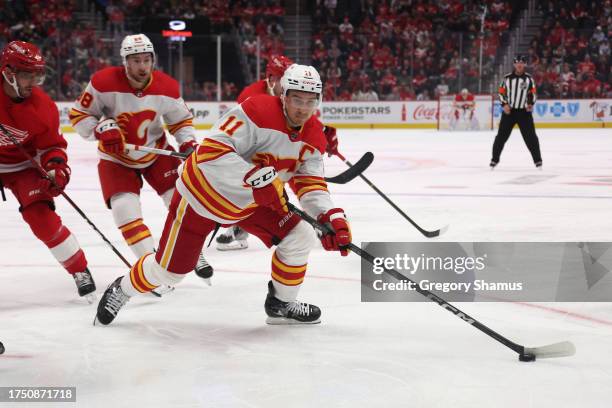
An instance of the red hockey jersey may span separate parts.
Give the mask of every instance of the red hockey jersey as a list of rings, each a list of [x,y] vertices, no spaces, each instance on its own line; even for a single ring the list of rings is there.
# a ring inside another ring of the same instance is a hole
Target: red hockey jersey
[[[244,102],[247,99],[252,96],[259,95],[266,95],[266,94],[270,95],[269,89],[265,79],[253,83],[244,88],[237,98],[237,102],[240,103]]]
[[[59,113],[56,105],[42,89],[34,87],[31,96],[19,103],[14,102],[4,91],[0,85],[0,122],[23,146],[30,155],[38,159],[43,155],[47,156],[51,155],[67,159],[66,151],[67,143],[60,131],[59,122]],[[11,139],[0,131],[0,173],[16,172],[32,166],[28,159],[14,144]]]

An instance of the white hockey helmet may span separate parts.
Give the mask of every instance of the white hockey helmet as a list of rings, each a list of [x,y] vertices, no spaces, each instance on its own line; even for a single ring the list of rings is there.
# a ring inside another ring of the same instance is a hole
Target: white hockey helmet
[[[291,64],[285,71],[280,81],[283,98],[289,90],[295,90],[315,93],[319,95],[319,100],[321,99],[322,89],[322,82],[319,73],[314,67],[310,66],[295,64]]]
[[[463,88],[460,92],[462,95],[466,95],[470,93],[469,92],[467,88]]]
[[[135,54],[144,53],[151,53],[154,61],[155,61],[155,53],[153,45],[149,38],[143,34],[135,34],[133,35],[129,35],[124,38],[121,44],[120,54],[124,65],[127,65],[127,56]]]

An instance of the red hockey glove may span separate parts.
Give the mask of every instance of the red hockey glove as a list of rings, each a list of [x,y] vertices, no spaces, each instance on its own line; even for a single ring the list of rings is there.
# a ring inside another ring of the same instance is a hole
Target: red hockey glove
[[[187,140],[179,146],[179,151],[188,155],[189,156],[196,149],[198,145],[196,141],[194,140]]]
[[[323,214],[320,214],[317,219],[319,223],[323,224],[334,231],[336,235],[330,234],[324,234],[320,236],[321,243],[325,250],[332,251],[340,251],[342,256],[347,256],[349,251],[345,248],[349,243],[350,245],[352,238],[349,224],[343,209],[338,208],[333,208]]]
[[[270,166],[266,167],[255,167],[246,174],[244,178],[245,182],[252,187],[254,200],[258,205],[270,208],[278,213],[282,215],[288,213],[287,200],[282,181],[280,180],[274,167]]]
[[[100,121],[94,130],[94,135],[101,143],[104,151],[111,154],[118,154],[123,153],[125,148],[122,134],[118,125],[113,118]]]
[[[42,165],[49,175],[54,180],[55,186],[48,178],[42,178],[39,184],[39,188],[44,191],[46,191],[53,197],[59,196],[69,182],[71,172],[70,168],[63,159],[54,158]]]
[[[331,157],[333,155],[338,155],[338,139],[336,133],[336,128],[329,126],[324,126],[324,134],[326,138],[327,142],[326,151],[328,153],[328,157]]]

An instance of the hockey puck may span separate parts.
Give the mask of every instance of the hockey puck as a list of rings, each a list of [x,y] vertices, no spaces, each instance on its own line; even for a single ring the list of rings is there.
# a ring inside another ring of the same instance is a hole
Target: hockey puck
[[[4,353],[5,349],[3,344],[4,343],[0,342],[0,355]]]
[[[520,354],[519,357],[519,361],[526,362],[531,362],[536,360],[536,356],[533,354]]]

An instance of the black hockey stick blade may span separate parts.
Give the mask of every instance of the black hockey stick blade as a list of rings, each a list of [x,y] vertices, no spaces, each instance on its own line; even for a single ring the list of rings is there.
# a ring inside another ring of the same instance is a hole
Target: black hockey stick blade
[[[435,231],[428,231],[421,228],[419,230],[423,235],[429,238],[432,238],[437,237],[444,233],[448,230],[449,226],[447,225]]]
[[[325,181],[329,183],[341,184],[345,184],[351,181],[358,176],[370,166],[374,159],[374,156],[372,152],[366,152],[359,160],[344,172],[332,177],[325,177]]]

